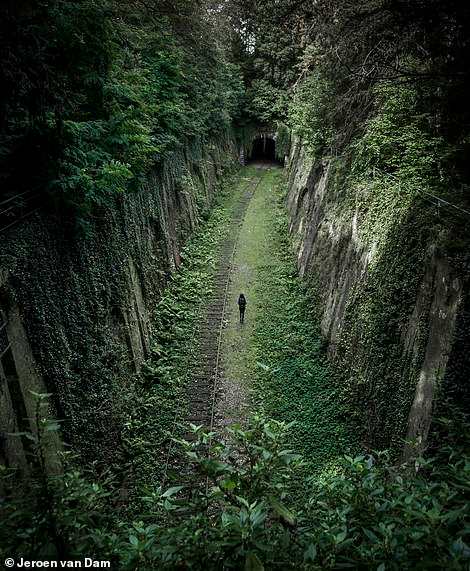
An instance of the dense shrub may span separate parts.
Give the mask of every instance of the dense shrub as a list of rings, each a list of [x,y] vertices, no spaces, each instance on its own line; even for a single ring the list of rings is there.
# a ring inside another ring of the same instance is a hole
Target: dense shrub
[[[308,477],[298,480],[301,457],[284,446],[291,426],[254,416],[245,428],[234,425],[221,437],[193,425],[192,441],[179,441],[191,467],[187,476],[168,489],[155,491],[144,498],[147,506],[140,519],[130,524],[118,521],[115,501],[108,495],[109,481],[89,484],[84,475],[73,470],[39,481],[22,500],[12,500],[3,506],[2,544],[6,554],[21,553],[30,557],[47,553],[49,558],[91,556],[113,560],[122,569],[188,568],[193,569],[358,569],[467,569],[470,561],[469,526],[470,457],[467,443],[462,448],[443,446],[435,457],[415,460],[414,467],[392,465],[385,454],[342,458],[335,471],[312,483]],[[470,433],[468,425],[458,427],[461,435]],[[303,495],[301,501],[295,500],[300,488]]]

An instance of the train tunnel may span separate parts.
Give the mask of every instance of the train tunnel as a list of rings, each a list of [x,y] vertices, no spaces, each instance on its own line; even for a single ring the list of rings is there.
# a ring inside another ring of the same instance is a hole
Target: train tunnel
[[[261,136],[254,139],[252,146],[252,151],[250,156],[250,160],[257,161],[261,160],[270,161],[275,161],[275,142],[273,138],[265,136]]]
[[[248,162],[261,162],[281,164],[283,163],[276,158],[276,150],[274,138],[267,135],[263,135],[256,137],[253,141],[251,151],[248,157]]]

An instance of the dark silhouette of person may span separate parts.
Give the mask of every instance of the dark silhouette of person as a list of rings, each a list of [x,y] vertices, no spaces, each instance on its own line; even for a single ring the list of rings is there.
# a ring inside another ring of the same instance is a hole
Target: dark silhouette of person
[[[244,294],[242,292],[239,296],[238,301],[239,310],[240,314],[240,324],[243,324],[244,322],[245,311],[247,302]]]

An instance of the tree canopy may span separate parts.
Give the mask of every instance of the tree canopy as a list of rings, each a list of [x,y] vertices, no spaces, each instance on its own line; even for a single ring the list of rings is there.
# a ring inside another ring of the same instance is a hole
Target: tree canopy
[[[137,0],[123,3],[112,0],[80,0],[76,2],[54,0],[3,4],[1,10],[0,40],[3,46],[1,68],[3,90],[0,99],[0,175],[6,192],[13,193],[38,186],[55,199],[73,206],[81,212],[105,203],[114,195],[139,184],[150,168],[158,164],[176,148],[187,145],[194,137],[206,140],[228,129],[238,112],[242,88],[237,66],[228,59],[218,27],[218,14],[202,2],[146,2]]]

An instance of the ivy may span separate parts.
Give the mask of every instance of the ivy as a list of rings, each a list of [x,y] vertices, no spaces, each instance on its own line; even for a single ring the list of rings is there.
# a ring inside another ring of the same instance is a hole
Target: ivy
[[[233,177],[228,177],[223,190],[219,193],[216,204],[205,223],[182,251],[181,255],[182,265],[175,274],[155,308],[153,316],[153,338],[150,358],[144,365],[141,373],[128,397],[126,408],[128,416],[125,422],[122,437],[129,463],[128,467],[134,475],[134,485],[137,492],[144,487],[155,488],[167,475],[166,461],[155,462],[155,450],[164,459],[170,452],[170,438],[180,433],[180,421],[187,414],[186,387],[191,381],[191,360],[197,347],[195,332],[196,321],[211,294],[211,278],[216,267],[219,246],[227,234],[231,212],[244,189],[241,179],[235,192],[231,188],[235,181]]]

